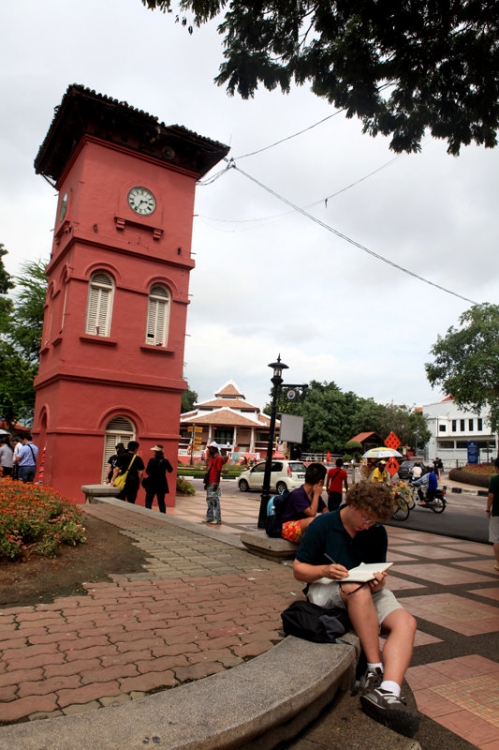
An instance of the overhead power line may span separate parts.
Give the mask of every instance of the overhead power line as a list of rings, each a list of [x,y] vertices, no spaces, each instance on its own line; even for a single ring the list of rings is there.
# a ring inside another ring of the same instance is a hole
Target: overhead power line
[[[317,122],[291,135],[283,138],[273,143],[252,152],[236,157],[238,160],[256,155],[292,139],[302,134],[311,130],[332,118],[342,113],[345,109],[341,109]]]
[[[271,188],[238,167],[232,159],[227,167],[237,170],[242,175],[279,200],[289,206],[294,210],[345,241],[366,253],[392,267],[412,277],[437,289],[474,305],[478,303],[462,295],[432,281],[410,270],[370,249],[337,230],[306,211],[275,191]]]

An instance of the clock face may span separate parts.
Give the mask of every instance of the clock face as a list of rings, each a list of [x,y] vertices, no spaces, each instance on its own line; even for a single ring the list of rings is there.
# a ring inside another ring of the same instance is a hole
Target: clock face
[[[68,195],[67,191],[63,197],[60,207],[59,220],[59,221],[63,221],[64,218],[66,214],[68,203]]]
[[[129,205],[133,211],[141,215],[149,215],[153,213],[156,207],[156,199],[151,191],[144,187],[137,186],[132,188],[131,188],[128,194],[128,201]]]

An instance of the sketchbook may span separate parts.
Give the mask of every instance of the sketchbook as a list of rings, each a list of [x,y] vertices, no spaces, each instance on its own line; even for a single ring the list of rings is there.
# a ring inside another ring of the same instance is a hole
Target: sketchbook
[[[386,571],[393,563],[389,562],[383,563],[372,563],[366,564],[362,563],[357,567],[350,569],[347,577],[340,579],[321,578],[316,582],[325,583],[367,582],[375,579],[374,573]]]

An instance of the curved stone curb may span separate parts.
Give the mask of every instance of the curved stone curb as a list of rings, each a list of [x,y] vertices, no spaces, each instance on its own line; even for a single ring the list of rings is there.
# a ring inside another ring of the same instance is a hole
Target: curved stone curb
[[[357,657],[358,641],[355,636],[348,635],[348,643],[332,644],[315,644],[289,636],[268,652],[228,671],[188,684],[126,703],[76,715],[52,718],[0,728],[0,750],[19,748],[26,750],[141,750],[148,745],[156,745],[164,750],[270,750],[279,743],[292,738],[319,715],[321,710],[333,700],[338,690],[345,690],[352,684]]]
[[[450,487],[444,484],[443,489],[449,492],[457,494],[463,494],[482,497],[487,497],[488,493],[488,490],[472,490],[467,488],[459,487]]]
[[[293,559],[295,556],[298,544],[286,540],[281,538],[272,538],[268,537],[265,531],[254,531],[250,532],[244,532],[240,534],[240,539],[243,545],[252,553],[261,556],[274,560]]]

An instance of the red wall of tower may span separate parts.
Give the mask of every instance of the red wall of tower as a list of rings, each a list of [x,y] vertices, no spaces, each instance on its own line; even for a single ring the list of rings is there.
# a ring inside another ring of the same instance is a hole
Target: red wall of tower
[[[186,384],[183,379],[183,367],[189,276],[194,264],[191,258],[191,238],[196,176],[184,170],[87,135],[81,141],[58,182],[59,200],[51,259],[47,269],[49,280],[39,373],[35,382],[36,394],[34,437],[44,455],[44,484],[52,486],[75,502],[82,502],[81,484],[100,483],[104,451],[104,435],[107,423],[115,416],[125,416],[134,423],[144,463],[152,456],[150,449],[157,442],[164,444],[166,457],[176,466],[181,396]],[[109,338],[84,333],[90,276],[99,269],[111,275],[115,286],[111,328]],[[145,343],[148,295],[153,283],[165,284],[172,293],[168,345],[160,347]],[[135,185],[148,187],[156,196],[157,208],[148,218],[136,215],[127,203],[128,190]],[[175,473],[170,476],[169,504],[175,504]],[[60,218],[61,199],[68,194],[66,216]]]

